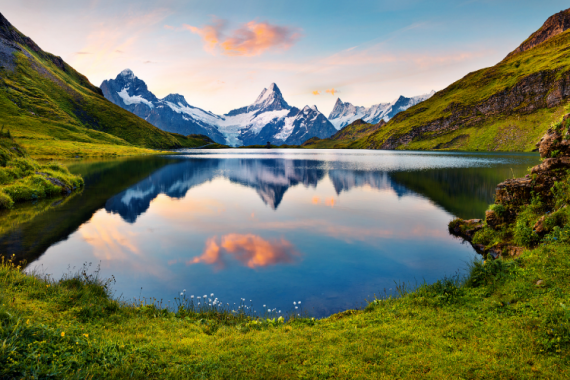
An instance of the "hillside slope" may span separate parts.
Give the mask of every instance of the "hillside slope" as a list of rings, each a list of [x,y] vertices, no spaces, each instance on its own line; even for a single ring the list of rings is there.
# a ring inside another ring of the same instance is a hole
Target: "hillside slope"
[[[341,129],[331,137],[324,139],[320,139],[316,137],[310,139],[301,145],[305,148],[318,149],[330,149],[353,148],[354,142],[367,137],[378,130],[387,123],[383,120],[376,124],[367,123],[362,119],[358,119],[347,125]]]
[[[162,131],[136,116],[111,103],[103,97],[100,89],[92,85],[87,78],[79,73],[60,58],[44,51],[28,37],[22,34],[0,14],[0,122],[34,156],[53,155],[86,155],[99,153],[120,154],[145,152],[136,147],[153,148],[174,148],[190,145],[203,144],[192,139]]]
[[[355,147],[373,149],[439,149],[505,151],[532,151],[536,143],[552,122],[560,118],[565,112],[570,95],[570,34],[569,29],[570,9],[553,16],[535,33],[518,48],[497,65],[471,73],[425,101],[395,116],[385,127],[355,143]]]

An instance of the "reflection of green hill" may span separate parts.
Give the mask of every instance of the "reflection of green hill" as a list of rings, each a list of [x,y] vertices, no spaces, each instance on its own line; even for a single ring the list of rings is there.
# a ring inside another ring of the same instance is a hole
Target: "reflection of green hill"
[[[67,199],[60,203],[51,200],[51,204],[44,202],[15,209],[9,213],[10,219],[14,221],[10,226],[8,222],[1,224],[0,245],[0,251],[5,255],[11,255],[15,253],[18,260],[33,261],[51,245],[66,238],[81,225],[90,219],[95,211],[104,207],[106,201],[111,197],[145,178],[156,170],[168,164],[173,163],[172,159],[153,157],[144,157],[123,160],[103,161],[95,164],[91,163],[81,163],[69,165],[70,170],[75,174],[81,174],[85,181],[85,191]]]
[[[519,166],[511,168],[481,168],[433,169],[417,171],[396,172],[390,174],[390,178],[395,182],[411,190],[424,196],[453,215],[463,218],[483,218],[485,211],[494,200],[496,186],[505,179],[514,176],[518,177],[526,175],[526,167]]]

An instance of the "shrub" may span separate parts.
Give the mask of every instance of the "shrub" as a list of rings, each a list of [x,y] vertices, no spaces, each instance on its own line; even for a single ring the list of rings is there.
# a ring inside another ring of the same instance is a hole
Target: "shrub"
[[[489,227],[484,227],[484,228],[476,232],[473,238],[473,244],[481,244],[487,246],[492,244],[496,242],[500,237],[500,232],[493,229]]]
[[[13,207],[14,201],[6,194],[2,192],[0,192],[0,210],[3,209],[9,209]]]

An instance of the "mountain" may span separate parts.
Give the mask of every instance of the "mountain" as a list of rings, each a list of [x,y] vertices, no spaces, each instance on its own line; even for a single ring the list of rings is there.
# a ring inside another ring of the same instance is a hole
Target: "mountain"
[[[162,130],[184,134],[196,133],[205,135],[220,143],[235,146],[263,144],[270,143],[276,145],[298,145],[312,137],[325,138],[335,133],[336,129],[316,107],[307,106],[302,109],[292,107],[285,101],[279,88],[274,83],[262,91],[253,104],[233,110],[224,115],[217,115],[188,104],[182,95],[170,94],[163,99],[159,99],[149,91],[145,83],[134,75],[131,70],[126,69],[113,80],[105,80],[101,86],[104,96],[112,102],[148,121]]]
[[[63,156],[148,153],[137,148],[175,148],[192,145],[195,141],[186,137],[165,132],[124,110],[105,99],[100,89],[90,83],[86,77],[79,73],[59,57],[43,51],[34,41],[17,30],[4,16],[0,13],[0,119],[3,126],[34,156]]]
[[[185,135],[194,134],[202,134],[207,136],[218,143],[225,143],[225,138],[217,129],[215,125],[219,117],[202,109],[190,106],[182,95],[171,94],[162,99],[158,99],[153,93],[149,91],[145,82],[136,77],[131,70],[125,69],[113,80],[105,80],[101,85],[102,93],[108,100],[145,120],[164,131]]]
[[[398,114],[379,130],[355,143],[355,147],[370,149],[438,149],[504,151],[534,151],[536,143],[553,122],[558,122],[564,113],[570,98],[570,30],[570,8],[549,18],[542,27],[497,65],[471,73],[421,103]]]
[[[435,90],[427,94],[409,98],[402,96],[390,103],[380,103],[367,108],[365,107],[355,106],[348,102],[344,103],[338,98],[333,109],[328,118],[331,122],[338,130],[358,119],[361,119],[366,122],[372,124],[376,124],[383,120],[387,122],[397,114],[429,98],[435,94]]]

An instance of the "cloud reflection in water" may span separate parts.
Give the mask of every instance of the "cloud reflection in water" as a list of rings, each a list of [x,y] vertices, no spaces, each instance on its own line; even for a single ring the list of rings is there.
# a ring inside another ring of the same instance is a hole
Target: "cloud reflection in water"
[[[232,258],[243,265],[252,269],[280,264],[292,264],[300,260],[301,255],[293,246],[291,243],[284,239],[266,240],[254,234],[242,234],[232,233],[222,237],[219,245],[217,237],[213,237],[207,240],[205,249],[201,256],[197,257],[187,262],[188,265],[202,263],[213,265],[216,270],[224,269],[227,265],[227,258]]]

